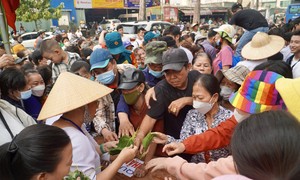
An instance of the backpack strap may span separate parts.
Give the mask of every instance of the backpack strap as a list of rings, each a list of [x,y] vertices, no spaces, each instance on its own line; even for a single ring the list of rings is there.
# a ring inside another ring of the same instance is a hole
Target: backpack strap
[[[6,121],[4,118],[3,114],[2,113],[0,109],[0,118],[6,128],[10,135],[13,140],[14,136]]]

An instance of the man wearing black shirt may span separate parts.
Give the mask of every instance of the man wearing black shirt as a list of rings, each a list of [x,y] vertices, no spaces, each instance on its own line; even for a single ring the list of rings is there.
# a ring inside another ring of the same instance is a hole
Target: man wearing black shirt
[[[144,118],[134,143],[138,146],[141,146],[141,142],[147,133],[151,131],[156,121],[160,119],[164,119],[164,127],[165,133],[172,136],[177,139],[181,138],[180,137],[180,132],[187,113],[192,108],[192,90],[194,82],[196,81],[200,74],[198,71],[190,71],[191,66],[188,62],[188,58],[184,50],[177,48],[173,48],[163,53],[163,70],[165,73],[165,79],[160,81],[154,88],[155,93],[157,101],[150,101],[151,108],[148,110],[147,114]]]
[[[258,32],[265,32],[267,33],[269,29],[267,21],[263,15],[260,12],[253,9],[247,9],[243,10],[237,10],[228,24],[240,26],[246,30],[240,39],[236,49],[235,55],[237,56],[241,56],[241,51],[244,46],[245,45],[252,40],[252,37]]]

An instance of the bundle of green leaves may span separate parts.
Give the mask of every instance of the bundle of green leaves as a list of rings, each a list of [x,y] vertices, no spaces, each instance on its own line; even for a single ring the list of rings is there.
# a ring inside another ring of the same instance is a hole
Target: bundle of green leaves
[[[110,149],[109,153],[111,154],[109,155],[116,155],[120,153],[125,147],[128,147],[134,144],[134,141],[136,137],[137,131],[131,137],[126,135],[121,137],[119,140],[119,144],[118,142],[117,147]],[[141,156],[142,159],[144,157],[146,152],[148,148],[151,143],[154,136],[150,131],[143,139],[142,144],[144,151],[144,152]]]

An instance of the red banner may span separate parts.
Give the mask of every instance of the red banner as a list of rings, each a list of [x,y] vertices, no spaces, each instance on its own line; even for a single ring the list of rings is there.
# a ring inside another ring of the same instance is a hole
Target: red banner
[[[15,20],[16,22],[16,14],[15,12],[17,8],[18,8],[20,4],[20,0],[1,0],[5,13],[7,22],[8,25],[16,31]]]

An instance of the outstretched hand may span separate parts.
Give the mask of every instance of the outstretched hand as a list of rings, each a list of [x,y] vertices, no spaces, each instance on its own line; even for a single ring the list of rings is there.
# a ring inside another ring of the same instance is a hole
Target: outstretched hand
[[[169,155],[167,156],[172,156],[174,155],[183,153],[185,151],[185,147],[183,143],[173,142],[164,146],[162,152],[165,152]]]

